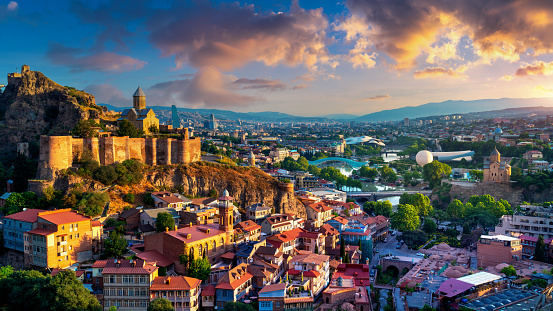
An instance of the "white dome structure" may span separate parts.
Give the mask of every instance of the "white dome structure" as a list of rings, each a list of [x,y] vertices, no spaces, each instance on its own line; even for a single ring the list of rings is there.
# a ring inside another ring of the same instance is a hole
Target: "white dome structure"
[[[416,155],[416,162],[421,166],[423,166],[432,162],[433,160],[433,156],[431,152],[427,150],[420,150]]]

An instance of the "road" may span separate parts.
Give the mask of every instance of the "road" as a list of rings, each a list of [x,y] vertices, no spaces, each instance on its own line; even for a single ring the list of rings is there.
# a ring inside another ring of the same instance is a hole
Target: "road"
[[[397,235],[393,236],[389,235],[387,243],[380,242],[377,246],[373,248],[380,252],[374,254],[371,263],[371,267],[379,264],[380,257],[381,255],[390,254],[397,256],[416,256],[417,251],[413,250],[409,250],[406,245],[402,245],[401,249],[397,249],[396,246],[398,244],[398,240],[396,239]]]

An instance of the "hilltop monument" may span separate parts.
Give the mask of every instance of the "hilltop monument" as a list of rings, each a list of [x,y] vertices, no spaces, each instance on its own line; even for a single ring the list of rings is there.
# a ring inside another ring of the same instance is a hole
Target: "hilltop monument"
[[[125,109],[121,114],[121,117],[117,120],[119,125],[124,120],[128,120],[138,129],[143,131],[147,134],[151,133],[150,128],[154,127],[159,130],[159,119],[155,116],[155,112],[150,108],[146,108],[146,95],[139,86],[135,92],[133,96],[133,108],[129,109]]]

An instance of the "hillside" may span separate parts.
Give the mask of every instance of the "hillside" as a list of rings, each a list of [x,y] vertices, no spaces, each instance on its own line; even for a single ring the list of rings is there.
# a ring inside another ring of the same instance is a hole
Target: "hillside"
[[[543,106],[553,106],[553,99],[549,98],[525,98],[521,99],[511,98],[503,98],[501,99],[487,99],[468,101],[446,101],[438,103],[430,103],[417,106],[411,106],[388,110],[381,111],[372,113],[356,118],[355,121],[366,122],[391,121],[398,121],[407,118],[413,118],[454,114],[499,110],[509,108],[517,108]]]
[[[4,148],[0,148],[0,160],[15,157],[17,142],[29,142],[31,146],[31,151],[37,152],[36,147],[40,135],[68,135],[70,131],[78,121],[91,118],[97,119],[103,114],[101,108],[95,104],[94,96],[78,90],[62,86],[54,82],[38,71],[22,70],[21,77],[12,79],[12,83],[8,84],[0,95],[0,120],[4,122],[0,128],[0,145]]]

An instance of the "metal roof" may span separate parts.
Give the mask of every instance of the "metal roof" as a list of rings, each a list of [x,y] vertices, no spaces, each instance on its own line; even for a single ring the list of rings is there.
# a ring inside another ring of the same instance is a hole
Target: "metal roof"
[[[143,97],[147,96],[145,94],[140,87],[141,86],[139,86],[133,95],[133,97]]]
[[[502,277],[497,275],[486,272],[481,272],[474,274],[465,276],[457,279],[459,281],[472,284],[475,286],[495,281],[501,279]]]

